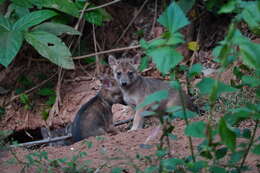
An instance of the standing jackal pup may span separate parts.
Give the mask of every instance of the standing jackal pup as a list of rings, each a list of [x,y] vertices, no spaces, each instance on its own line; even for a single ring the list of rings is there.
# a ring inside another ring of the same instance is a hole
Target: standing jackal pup
[[[128,58],[116,59],[112,56],[109,56],[109,64],[113,70],[114,77],[119,85],[121,90],[123,94],[124,100],[127,104],[133,107],[137,106],[144,101],[145,97],[157,91],[166,89],[169,91],[169,95],[168,99],[162,100],[159,107],[158,107],[157,111],[164,111],[167,107],[176,106],[182,106],[181,102],[180,93],[176,90],[170,87],[169,83],[156,79],[143,77],[138,74],[137,69],[140,63],[140,56],[138,55],[131,59]],[[141,116],[141,112],[145,111],[145,109],[149,109],[149,106],[136,111],[134,118],[133,126],[132,126],[131,130],[135,130],[143,127],[144,118]],[[192,104],[185,94],[184,96],[184,103],[187,108],[192,108]]]
[[[100,90],[97,95],[84,104],[77,113],[75,118],[72,124],[72,136],[74,143],[88,137],[101,135],[106,133],[115,133],[116,131],[113,125],[113,121],[112,106],[113,104],[118,103],[124,104],[123,97],[119,87],[118,87],[117,83],[113,77],[106,76],[101,79],[102,86]]]

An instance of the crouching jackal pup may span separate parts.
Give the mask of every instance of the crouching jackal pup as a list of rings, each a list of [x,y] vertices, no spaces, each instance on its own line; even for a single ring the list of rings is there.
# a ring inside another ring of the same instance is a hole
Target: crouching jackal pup
[[[77,113],[75,118],[72,124],[72,138],[74,142],[76,142],[91,136],[96,136],[101,135],[107,133],[117,133],[113,125],[112,105],[116,103],[124,103],[122,94],[120,89],[117,84],[117,83],[113,77],[106,76],[100,79],[102,86],[100,90],[96,96],[83,105]]]
[[[140,76],[137,71],[138,67],[140,63],[140,56],[138,55],[131,59],[128,58],[116,59],[113,56],[109,56],[109,64],[113,70],[114,77],[116,80],[123,94],[124,100],[127,104],[133,107],[138,105],[144,101],[145,97],[157,91],[166,89],[169,91],[169,95],[168,99],[161,101],[160,105],[156,111],[164,111],[167,107],[176,106],[181,106],[180,92],[179,92],[171,87],[168,82],[163,81],[156,79],[144,77]],[[139,114],[145,110],[149,109],[149,105],[146,107],[136,111],[134,118],[133,126],[132,126],[131,130],[135,130],[143,127],[144,118]],[[187,96],[183,94],[184,101],[186,108],[192,108],[192,105],[190,101]]]

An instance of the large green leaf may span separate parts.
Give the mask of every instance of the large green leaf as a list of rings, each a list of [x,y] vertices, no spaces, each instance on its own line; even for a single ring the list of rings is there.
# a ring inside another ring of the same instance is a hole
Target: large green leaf
[[[55,9],[57,10],[73,16],[76,17],[78,17],[80,13],[79,9],[77,7],[73,1],[69,0],[34,0],[31,2],[35,5],[43,7]]]
[[[181,54],[174,49],[168,46],[164,47],[161,47],[153,49],[147,52],[148,55],[152,57],[153,62],[155,63],[157,68],[164,74],[168,73],[169,71],[182,61],[183,57]]]
[[[195,0],[181,0],[177,2],[176,2],[183,11],[183,12],[187,14],[189,11],[193,6],[195,2]]]
[[[222,141],[227,147],[233,151],[235,150],[236,146],[236,136],[235,132],[231,130],[231,129],[227,124],[224,118],[222,117],[219,122],[219,127],[218,125],[219,132],[220,138],[221,136]]]
[[[260,54],[260,44],[257,44],[250,41],[241,41],[239,46],[240,50],[240,52],[243,62],[249,66],[255,69],[259,69],[260,67],[260,58],[259,60]]]
[[[48,32],[58,36],[64,33],[66,34],[73,35],[80,35],[81,33],[73,28],[67,25],[62,24],[58,23],[54,23],[46,22],[47,23],[43,23],[35,27],[33,30],[39,30]]]
[[[136,107],[137,110],[142,108],[148,105],[158,101],[159,103],[162,99],[163,100],[168,98],[168,91],[166,90],[162,90],[155,92],[151,94],[144,98],[144,101]]]
[[[185,135],[188,136],[199,138],[203,138],[205,137],[206,123],[202,121],[197,121],[199,122],[193,122],[186,127],[185,130]]]
[[[4,16],[0,14],[0,32],[2,32],[6,31],[11,30],[11,26],[12,28],[11,24],[8,19],[4,17]]]
[[[13,30],[20,31],[26,30],[27,29],[35,25],[42,23],[44,21],[57,15],[57,13],[53,11],[49,10],[40,10],[28,14],[21,18],[17,21],[16,22],[13,26]]]
[[[246,4],[244,9],[241,14],[242,17],[249,26],[251,30],[255,31],[258,34],[260,34],[260,9],[258,8],[257,1],[252,1],[254,2],[248,2],[244,3]]]
[[[181,8],[174,2],[173,2],[160,17],[159,16],[158,22],[164,26],[172,33],[176,32],[177,31],[182,28],[188,24],[189,24],[189,22]]]
[[[12,3],[21,7],[30,8],[32,8],[32,5],[31,0],[12,0]]]
[[[170,158],[168,159],[162,160],[162,164],[164,169],[168,171],[172,171],[171,172],[176,170],[178,167],[179,166],[184,165],[185,163],[182,159],[174,158]]]
[[[52,62],[64,68],[69,69],[74,69],[74,65],[73,61],[71,57],[71,54],[69,50],[63,42],[59,38],[52,34],[42,31],[32,31],[34,32],[27,33],[25,34],[25,38],[27,42],[31,44],[39,53],[39,54],[48,59]]]
[[[21,32],[17,31],[4,31],[6,32],[0,30],[0,43],[1,41],[0,48],[0,64],[4,65],[6,67],[8,66],[17,54],[20,49],[22,45],[23,39],[23,35]]]
[[[216,80],[215,80],[211,78],[203,78],[202,81],[197,84],[197,86],[200,90],[200,93],[204,95],[206,95],[210,93],[211,93],[212,90],[214,86]],[[221,93],[226,92],[235,92],[238,90],[234,88],[221,82],[218,82],[217,95],[218,97]]]

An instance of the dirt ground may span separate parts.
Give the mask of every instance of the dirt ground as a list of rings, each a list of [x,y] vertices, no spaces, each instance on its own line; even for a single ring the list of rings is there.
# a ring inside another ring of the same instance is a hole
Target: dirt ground
[[[58,147],[46,147],[33,150],[22,148],[12,149],[12,152],[8,151],[0,151],[0,168],[2,173],[15,173],[21,171],[25,157],[29,153],[46,151],[50,159],[66,158],[70,159],[79,152],[86,152],[87,156],[82,157],[76,162],[80,165],[87,160],[91,160],[91,168],[99,169],[99,172],[109,172],[110,168],[115,166],[123,168],[125,173],[130,173],[135,172],[135,167],[145,168],[148,164],[143,160],[138,160],[135,155],[139,154],[145,156],[153,155],[156,150],[156,146],[159,142],[161,131],[147,143],[152,148],[143,148],[139,146],[145,143],[146,139],[154,133],[159,126],[157,120],[152,119],[146,121],[146,128],[135,131],[127,132],[132,123],[123,125],[117,127],[119,132],[118,134],[112,136],[109,134],[102,136],[105,139],[92,137],[83,141],[74,144],[70,146]],[[131,20],[138,10],[137,6],[132,6],[119,4],[107,9],[114,19],[103,26],[97,29],[97,39],[102,42],[101,46],[105,51],[114,47],[112,45],[119,47],[127,46],[143,37],[149,40],[158,36],[164,29],[157,24],[152,26],[155,19],[154,14],[160,15],[161,7],[155,14],[155,8],[153,3],[149,3],[143,10],[130,29],[118,45],[114,44],[120,35]],[[73,121],[76,114],[80,107],[97,93],[100,87],[100,83],[94,76],[94,65],[84,64],[76,60],[76,71],[66,71],[64,75],[64,79],[60,89],[61,104],[59,107],[59,114],[54,116],[52,120],[52,128],[60,128]],[[38,73],[45,74],[48,78],[58,71],[57,67],[47,62],[35,61],[37,54],[26,53],[22,52],[19,58],[10,66],[5,75],[6,80],[2,80],[1,87],[10,88],[10,92],[6,95],[0,97],[0,105],[16,95],[15,90],[21,86],[17,80],[21,74],[25,75],[31,79],[36,84],[42,81],[36,77]],[[0,122],[0,130],[12,130],[16,131],[25,130],[34,130],[46,125],[46,121],[43,120],[41,111],[44,107],[45,98],[35,96],[33,91],[30,95],[34,102],[33,110],[26,110],[24,107],[17,99],[11,102],[6,108],[6,113]],[[172,124],[175,126],[174,133],[178,139],[170,141],[172,157],[182,158],[190,155],[188,143],[188,139],[183,133],[186,123],[182,120],[177,120]],[[202,63],[204,67],[213,70],[217,68],[217,64],[212,62],[211,52],[207,50],[213,46],[212,39],[215,42],[222,39],[213,37],[209,40],[207,46],[199,52],[199,57],[196,61]],[[113,106],[114,122],[131,118],[133,116],[133,112],[129,107],[117,104]],[[260,158],[254,155],[249,155],[246,162],[253,169],[247,172],[255,173],[259,173]],[[151,68],[141,75],[161,78],[160,73]],[[13,152],[21,163],[8,165],[6,162],[14,157]],[[230,71],[223,74],[223,82],[229,82],[232,77]],[[192,119],[192,121],[207,120],[207,115]],[[49,81],[54,84],[54,90],[57,82],[57,75]],[[194,147],[202,141],[198,139],[194,139]],[[88,149],[86,141],[94,143],[92,147]],[[144,35],[135,34],[138,30],[143,30]],[[249,128],[253,123],[250,122],[244,125]],[[86,38],[91,38],[92,35],[86,32]],[[35,172],[35,168],[31,168],[27,172]],[[196,79],[193,84],[197,83],[201,79]],[[223,33],[211,34],[212,35],[223,35]],[[124,13],[129,15],[118,15],[118,13]],[[224,31],[225,27],[217,26],[223,29]],[[130,54],[138,52],[134,50]],[[259,129],[256,134],[260,135]]]

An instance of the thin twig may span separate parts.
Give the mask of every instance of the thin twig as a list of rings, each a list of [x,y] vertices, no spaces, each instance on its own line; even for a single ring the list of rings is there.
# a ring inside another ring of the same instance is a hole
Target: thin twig
[[[102,5],[96,7],[90,8],[83,10],[81,10],[85,12],[95,10],[101,8],[114,4],[119,2],[122,0],[116,0],[109,2]]]
[[[256,120],[255,123],[254,130],[253,128],[253,133],[250,139],[249,144],[244,156],[242,161],[240,165],[239,172],[241,172],[241,170],[243,167],[247,157],[252,146],[254,142],[254,137],[255,139],[256,132],[258,125],[259,120]]]
[[[56,88],[56,98],[55,102],[52,107],[50,111],[49,110],[49,115],[47,121],[48,128],[49,127],[53,126],[52,125],[52,121],[55,115],[59,115],[59,107],[61,102],[60,91],[61,86],[64,74],[61,67],[59,67],[59,71],[58,80]]]
[[[97,43],[95,31],[95,26],[96,25],[92,24],[93,35],[94,47],[95,53],[97,53]],[[100,73],[100,59],[98,55],[95,55],[96,59],[96,70],[95,71],[96,75],[99,75]]]
[[[144,7],[147,3],[149,0],[145,0],[141,7],[139,9],[137,13],[133,18],[125,29],[122,33],[118,39],[115,44],[116,45],[120,42],[118,41],[122,41],[121,40],[129,29],[138,16],[140,14]]]
[[[79,25],[82,20],[86,9],[90,4],[89,2],[86,2],[84,6],[82,12],[81,10],[80,16],[77,23],[74,28],[77,30],[78,30]]]
[[[22,93],[14,96],[6,103],[4,104],[7,105],[9,104],[18,98],[23,94],[27,94],[40,87],[46,83],[54,77],[57,73],[56,71],[55,74],[54,74],[49,78],[43,81],[34,87],[29,89]]]
[[[75,60],[81,59],[89,57],[92,57],[98,55],[107,54],[109,53],[122,51],[127,50],[133,49],[140,48],[140,45],[135,45],[137,46],[133,46],[118,48],[108,50],[95,53],[90,53],[92,54],[85,55],[74,57],[72,58]]]
[[[186,109],[184,101],[184,97],[183,92],[181,89],[179,90],[181,102],[183,111],[184,118],[186,126],[190,125],[189,124],[189,122],[187,116]],[[193,145],[191,136],[188,136],[189,146],[193,162],[196,162],[196,158],[195,157]]]
[[[154,9],[155,9],[153,21],[150,33],[150,37],[154,32],[154,28],[156,23],[157,15],[157,10],[158,6],[157,8],[158,4],[157,0],[155,0],[155,5]]]

